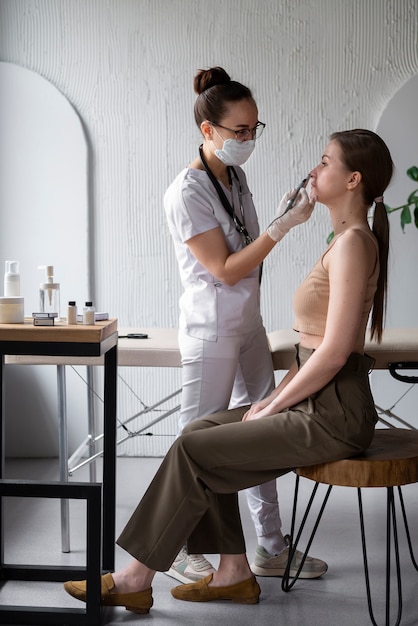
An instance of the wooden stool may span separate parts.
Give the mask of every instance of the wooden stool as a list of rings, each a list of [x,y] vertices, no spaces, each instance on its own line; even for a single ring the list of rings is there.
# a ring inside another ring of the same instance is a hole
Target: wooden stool
[[[395,557],[398,594],[398,611],[395,626],[400,624],[402,612],[402,597],[401,578],[394,494],[394,487],[397,487],[410,555],[415,568],[418,572],[418,566],[413,552],[402,493],[401,486],[418,482],[418,430],[392,428],[388,429],[377,429],[370,447],[360,456],[333,462],[325,463],[296,469],[296,481],[291,530],[291,545],[287,569],[282,580],[282,591],[289,591],[298,578],[321,518],[333,485],[357,487],[364,567],[369,613],[373,625],[377,626],[373,612],[370,588],[361,489],[368,487],[385,487],[387,491],[386,594],[386,617],[385,626],[389,626],[390,614],[390,573],[391,539],[392,535]],[[305,551],[304,556],[296,575],[289,581],[289,568],[314,500],[319,484],[329,485]],[[315,484],[297,535],[293,542],[294,535],[299,482],[301,476],[313,480]]]

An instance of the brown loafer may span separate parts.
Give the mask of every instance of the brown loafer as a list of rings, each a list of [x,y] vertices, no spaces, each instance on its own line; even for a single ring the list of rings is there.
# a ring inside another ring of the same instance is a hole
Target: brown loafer
[[[152,587],[144,591],[123,594],[115,593],[110,593],[115,587],[112,575],[109,573],[101,577],[101,605],[106,606],[124,606],[128,610],[140,614],[144,614],[148,613],[153,604],[152,591]],[[77,599],[86,602],[86,581],[69,581],[63,584],[65,591]]]
[[[209,587],[209,583],[212,581],[213,575],[212,573],[199,581],[189,584],[180,585],[170,590],[174,598],[185,601],[196,602],[205,602],[219,600],[231,600],[232,602],[246,604],[254,604],[258,603],[261,590],[254,576],[242,582],[233,585],[220,587],[213,586]]]

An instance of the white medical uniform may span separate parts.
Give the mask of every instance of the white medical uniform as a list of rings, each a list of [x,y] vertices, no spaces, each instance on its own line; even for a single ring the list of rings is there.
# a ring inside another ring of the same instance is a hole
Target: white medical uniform
[[[179,426],[180,432],[191,421],[215,412],[256,402],[270,393],[274,387],[274,377],[271,356],[260,310],[259,267],[255,268],[251,273],[232,286],[225,284],[210,273],[191,253],[186,241],[197,235],[221,227],[229,252],[240,251],[245,245],[244,238],[236,229],[233,221],[220,201],[218,194],[206,171],[185,168],[175,179],[164,194],[164,206],[169,228],[173,240],[184,292],[180,298],[179,343],[182,359],[182,396]],[[276,485],[275,481],[247,490],[247,498],[258,536],[272,533],[281,526],[278,510]],[[259,236],[259,225],[251,193],[248,188],[244,171],[239,167],[234,167],[239,180],[232,177],[232,191],[223,186],[223,190],[238,217],[253,238]]]

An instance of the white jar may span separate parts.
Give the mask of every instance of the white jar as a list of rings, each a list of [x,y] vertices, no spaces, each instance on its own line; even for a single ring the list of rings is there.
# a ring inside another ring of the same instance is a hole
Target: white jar
[[[83,324],[86,325],[94,325],[95,323],[95,307],[94,307],[92,302],[88,300],[83,308]]]
[[[0,297],[0,323],[7,324],[24,323],[24,297],[4,297]]]
[[[68,302],[67,313],[67,324],[70,325],[76,325],[77,323],[77,309],[76,302],[74,301],[70,301]]]

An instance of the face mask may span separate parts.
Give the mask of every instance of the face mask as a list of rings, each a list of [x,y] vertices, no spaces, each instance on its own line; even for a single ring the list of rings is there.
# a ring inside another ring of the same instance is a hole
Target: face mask
[[[255,147],[255,140],[249,140],[240,142],[235,139],[224,140],[222,149],[215,149],[215,154],[221,162],[228,166],[241,165],[246,162],[251,155]]]

